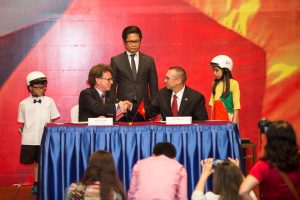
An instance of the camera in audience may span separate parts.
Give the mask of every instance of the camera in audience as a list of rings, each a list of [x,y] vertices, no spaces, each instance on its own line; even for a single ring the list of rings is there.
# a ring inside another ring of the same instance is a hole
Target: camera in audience
[[[260,130],[261,135],[262,133],[266,133],[266,132],[268,128],[272,123],[272,121],[271,121],[266,118],[262,118],[260,121],[259,119],[258,126]]]

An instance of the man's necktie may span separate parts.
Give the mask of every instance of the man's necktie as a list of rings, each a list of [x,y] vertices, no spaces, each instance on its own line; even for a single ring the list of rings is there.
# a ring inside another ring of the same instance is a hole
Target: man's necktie
[[[103,91],[100,97],[102,101],[103,104],[105,104],[105,99],[106,93],[104,92]]]
[[[35,98],[33,102],[34,103],[40,103],[41,105],[41,99],[36,100]]]
[[[136,54],[132,54],[130,55],[131,57],[131,63],[132,73],[135,81],[136,77],[136,66],[134,58]]]
[[[177,100],[177,96],[175,95],[173,95],[173,99],[172,106],[171,105],[173,116],[178,116],[178,111]]]

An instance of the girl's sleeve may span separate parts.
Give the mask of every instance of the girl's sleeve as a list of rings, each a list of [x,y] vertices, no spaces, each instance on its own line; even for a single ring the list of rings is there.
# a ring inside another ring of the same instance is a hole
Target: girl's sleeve
[[[241,109],[240,102],[240,92],[239,85],[237,81],[234,81],[232,85],[233,99],[233,109],[236,110]]]

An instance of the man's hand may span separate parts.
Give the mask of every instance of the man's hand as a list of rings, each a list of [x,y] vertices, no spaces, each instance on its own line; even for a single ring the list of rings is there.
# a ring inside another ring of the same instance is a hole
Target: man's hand
[[[132,103],[126,100],[125,101],[121,101],[118,103],[124,113],[128,112],[127,111],[131,109],[132,105]]]
[[[124,102],[127,106],[128,111],[129,110],[132,110],[132,106],[133,106],[132,102],[131,102],[127,100],[124,101]]]

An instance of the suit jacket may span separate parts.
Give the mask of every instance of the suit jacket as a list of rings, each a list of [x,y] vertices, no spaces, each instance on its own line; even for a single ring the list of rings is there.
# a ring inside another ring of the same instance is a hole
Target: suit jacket
[[[99,94],[95,88],[94,87],[90,87],[81,91],[79,98],[79,121],[88,121],[88,118],[95,118],[101,116],[110,117],[114,117],[116,113],[116,109],[114,101],[114,99],[111,94],[107,93],[106,92],[105,103],[104,105],[101,98]]]
[[[138,70],[135,81],[134,79],[126,51],[116,56],[111,58],[111,62],[110,64],[112,68],[113,73],[112,74],[114,81],[111,90],[112,94],[116,94],[116,98],[119,100],[128,100],[138,105],[144,98],[145,105],[150,104],[152,99],[158,94],[158,78],[155,63],[153,58],[144,54],[139,51],[139,61]]]
[[[178,116],[192,116],[192,120],[195,121],[201,121],[206,120],[209,118],[208,117],[205,105],[205,100],[204,96],[200,93],[186,86],[184,91],[178,113]],[[165,121],[166,117],[173,116],[173,115],[171,107],[171,100],[172,90],[170,90],[165,87],[160,90],[158,96],[152,101],[151,106],[149,106],[145,108],[147,117],[150,118],[156,116],[157,114],[161,114],[163,121],[164,119]]]

